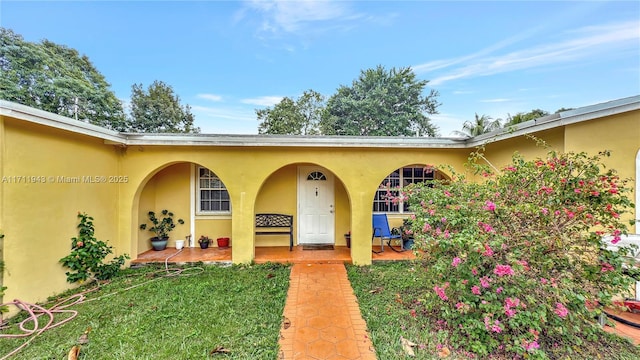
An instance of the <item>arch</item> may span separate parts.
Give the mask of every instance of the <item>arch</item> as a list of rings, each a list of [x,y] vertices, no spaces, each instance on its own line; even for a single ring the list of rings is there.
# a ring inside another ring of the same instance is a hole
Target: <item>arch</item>
[[[178,225],[171,234],[170,241],[170,246],[178,239],[185,239],[187,235],[191,237],[191,243],[185,246],[194,246],[197,234],[207,235],[207,231],[214,226],[203,221],[206,215],[197,214],[197,199],[196,192],[198,188],[198,175],[196,171],[201,167],[215,173],[215,171],[204,165],[196,162],[186,160],[184,161],[172,161],[161,164],[144,174],[135,189],[130,207],[131,213],[131,247],[132,253],[138,254],[150,249],[147,239],[152,236],[139,229],[139,225],[146,222],[148,212],[153,211],[157,212],[167,208],[175,214],[175,219],[181,218],[185,221],[184,226]],[[215,228],[226,229],[225,233],[219,236],[231,236],[231,218],[229,214],[216,220],[223,222],[223,224],[216,224]],[[228,199],[231,208],[232,198]],[[224,180],[220,178],[221,183],[225,184]]]
[[[328,166],[315,162],[292,162],[275,169],[266,176],[260,185],[254,201],[254,213],[285,213],[294,215],[294,234],[297,234],[300,222],[298,215],[299,211],[298,184],[298,169],[302,166],[316,166],[325,170],[305,174],[305,178],[309,178],[313,181],[326,181],[329,174],[334,180],[334,235],[337,246],[346,245],[346,240],[343,235],[350,231],[351,208],[350,196],[343,181],[338,174]],[[269,246],[285,246],[284,242],[276,237],[267,237],[254,238],[254,247]],[[294,235],[296,243],[299,237]]]
[[[413,183],[420,183],[432,180],[447,180],[451,177],[439,169],[427,164],[414,163],[404,165],[392,171],[380,180],[380,184],[376,190],[373,201],[373,212],[380,212],[400,214],[408,213],[408,206],[399,195],[401,189]]]

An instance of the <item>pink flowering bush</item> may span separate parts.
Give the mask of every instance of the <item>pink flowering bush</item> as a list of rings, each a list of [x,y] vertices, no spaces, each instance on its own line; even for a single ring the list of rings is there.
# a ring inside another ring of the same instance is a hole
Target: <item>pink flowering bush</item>
[[[475,182],[468,182],[463,175],[451,171],[452,180],[408,186],[403,193],[416,217],[411,219],[416,246],[424,251],[425,269],[433,283],[425,289],[424,314],[445,327],[452,345],[462,351],[469,351],[481,358],[491,354],[500,354],[508,357],[547,358],[558,346],[568,351],[586,341],[597,339],[601,331],[595,320],[602,307],[610,304],[613,296],[625,294],[633,280],[623,273],[623,264],[628,248],[613,253],[603,245],[602,236],[611,235],[615,243],[628,230],[621,219],[633,206],[628,197],[629,190],[613,170],[604,168],[601,159],[609,153],[596,155],[549,152],[547,158],[528,161],[517,154],[513,155],[512,163],[501,171],[494,171],[479,151],[471,156],[469,163]]]

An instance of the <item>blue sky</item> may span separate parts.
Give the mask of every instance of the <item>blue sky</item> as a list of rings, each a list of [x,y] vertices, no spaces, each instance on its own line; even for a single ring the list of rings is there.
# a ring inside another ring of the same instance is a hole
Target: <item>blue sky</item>
[[[0,5],[0,25],[21,35],[28,41],[36,42],[45,39],[73,48],[86,55],[106,78],[115,94],[126,103],[135,82],[147,86],[157,79],[171,85],[183,104],[190,104],[203,133],[257,134],[255,109],[274,105],[284,96],[296,98],[309,88],[330,97],[340,85],[351,85],[362,70],[382,65],[387,68],[412,67],[419,79],[430,80],[427,88],[439,91],[439,114],[431,117],[443,136],[448,136],[477,114],[505,119],[507,115],[539,108],[551,112],[563,107],[579,107],[640,94],[640,1],[558,1],[548,2],[497,1],[176,1],[2,1]]]

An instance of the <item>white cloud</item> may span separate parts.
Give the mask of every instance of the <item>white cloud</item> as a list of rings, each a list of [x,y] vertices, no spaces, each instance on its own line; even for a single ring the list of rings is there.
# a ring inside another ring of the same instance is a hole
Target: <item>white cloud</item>
[[[269,32],[276,32],[281,30],[287,32],[292,33],[300,30],[305,24],[344,18],[345,17],[352,16],[345,2],[339,2],[326,0],[312,1],[268,0],[266,1],[254,0],[246,2],[247,7],[263,14],[263,18],[261,30]]]
[[[210,100],[215,102],[219,102],[222,101],[222,96],[214,94],[197,94],[197,97],[203,99]]]
[[[254,105],[261,106],[272,106],[279,103],[283,98],[282,96],[262,96],[262,97],[243,99],[240,101],[244,104]]]
[[[587,27],[565,32],[571,37],[557,42],[544,44],[503,54],[487,56],[523,37],[517,36],[506,40],[470,55],[450,59],[438,60],[414,66],[417,73],[423,73],[450,68],[450,70],[432,79],[430,85],[437,85],[456,79],[484,76],[519,70],[572,62],[589,58],[597,58],[609,53],[614,53],[630,49],[637,52],[637,45],[640,38],[640,21],[631,21],[627,22]]]

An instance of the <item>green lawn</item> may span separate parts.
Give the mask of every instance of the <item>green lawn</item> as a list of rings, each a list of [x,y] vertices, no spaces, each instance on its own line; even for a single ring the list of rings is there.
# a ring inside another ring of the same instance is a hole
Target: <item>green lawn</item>
[[[164,277],[164,271],[153,273],[159,268],[130,269],[109,284],[102,286],[100,291],[87,294],[87,299],[101,298],[73,306],[79,313],[77,317],[65,325],[46,331],[11,359],[67,359],[68,353],[85,330],[90,326],[89,342],[81,347],[81,359],[209,359],[214,349],[221,347],[230,352],[212,355],[216,358],[243,359],[277,359],[278,339],[284,305],[288,288],[290,267],[281,265],[268,264],[264,265],[222,267],[214,266],[203,266],[203,272],[192,271],[183,273],[193,275]],[[25,342],[25,339],[1,339],[0,344],[0,358]],[[144,282],[149,283],[124,291],[124,289]],[[63,298],[80,290],[75,290],[58,298]]]
[[[362,314],[367,324],[379,359],[409,359],[400,344],[400,338],[404,337],[417,345],[413,349],[416,355],[414,359],[441,359],[438,355],[439,350],[438,345],[449,345],[446,334],[432,330],[432,325],[429,319],[421,315],[421,300],[425,291],[431,291],[432,286],[430,280],[425,278],[420,264],[406,261],[405,262],[379,263],[367,267],[347,266],[348,275],[358,300]],[[554,354],[556,359],[617,359],[634,360],[640,358],[640,350],[627,341],[603,332],[599,343],[585,343],[571,354]],[[468,359],[469,356],[461,352],[452,352],[446,359]]]
[[[11,359],[67,359],[67,354],[84,331],[90,326],[89,343],[82,345],[80,359],[277,359],[279,333],[289,280],[289,266],[268,264],[264,265],[221,267],[204,265],[201,274],[196,271],[185,272],[191,276],[164,277],[162,268],[129,269],[111,283],[102,286],[100,290],[87,295],[89,301],[72,307],[79,312],[79,316],[65,325],[48,331],[37,337],[23,350]],[[362,267],[347,266],[347,270],[380,360],[408,358],[400,343],[401,336],[415,343],[415,359],[438,359],[438,344],[447,344],[446,335],[431,330],[430,320],[421,315],[420,298],[430,281],[421,277],[420,265],[411,262],[394,262]],[[604,335],[598,344],[586,344],[575,353],[557,358],[585,359],[598,358],[597,353],[604,359],[639,359],[639,350],[623,341],[616,341],[610,336]],[[1,339],[0,344],[0,358],[24,343],[25,339]],[[464,354],[455,352],[446,359],[467,359]],[[210,354],[218,347],[228,349],[228,353]],[[82,289],[58,296],[62,299]]]

